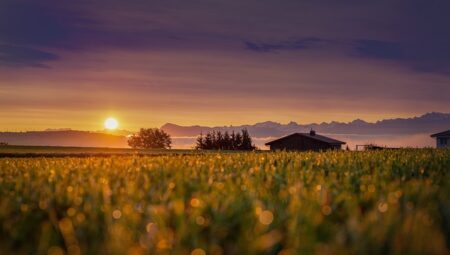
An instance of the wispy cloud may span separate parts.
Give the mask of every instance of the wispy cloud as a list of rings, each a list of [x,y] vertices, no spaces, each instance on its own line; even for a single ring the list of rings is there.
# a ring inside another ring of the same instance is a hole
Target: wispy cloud
[[[55,54],[48,52],[28,47],[17,46],[9,45],[4,45],[0,44],[0,66],[25,67],[47,67],[44,62],[58,60],[59,56]]]
[[[278,42],[260,42],[244,41],[245,48],[252,51],[261,52],[268,52],[282,50],[301,50],[309,48],[317,45],[320,43],[326,42],[326,40],[321,39],[312,37],[310,38],[306,38],[294,40],[290,40]]]

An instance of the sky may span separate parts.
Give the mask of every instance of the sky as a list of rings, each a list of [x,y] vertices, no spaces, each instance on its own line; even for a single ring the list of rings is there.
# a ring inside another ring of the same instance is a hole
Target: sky
[[[141,127],[157,127],[169,122],[184,125],[238,125],[267,121],[307,123],[329,121],[349,121],[359,118],[370,121],[388,118],[414,116],[433,111],[449,112],[450,106],[450,14],[450,0],[244,0],[240,1],[220,0],[83,0],[71,1],[49,0],[1,0],[0,5],[0,131],[42,130],[48,128],[70,128],[86,130],[100,130],[106,118],[112,116],[119,120],[121,129],[135,130]]]

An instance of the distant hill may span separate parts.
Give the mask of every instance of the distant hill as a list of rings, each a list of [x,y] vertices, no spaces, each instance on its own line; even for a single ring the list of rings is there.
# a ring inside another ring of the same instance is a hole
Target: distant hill
[[[247,129],[253,137],[277,137],[296,132],[306,132],[313,129],[320,133],[333,134],[371,135],[396,135],[394,134],[405,135],[439,132],[450,128],[450,113],[445,113],[431,112],[418,117],[406,118],[386,119],[372,123],[358,119],[347,123],[334,121],[329,123],[323,123],[299,124],[295,122],[291,122],[287,124],[282,124],[270,121],[258,123],[251,125],[206,127],[208,126],[181,126],[170,123],[165,124],[161,128],[173,136],[183,137],[184,136],[196,136],[202,132],[206,133],[213,130],[228,131]]]
[[[115,135],[97,132],[67,130],[43,131],[13,132],[0,132],[0,142],[5,142],[12,145],[22,145],[45,146],[65,146],[88,147],[102,147],[121,148],[128,147],[126,138],[125,136]]]

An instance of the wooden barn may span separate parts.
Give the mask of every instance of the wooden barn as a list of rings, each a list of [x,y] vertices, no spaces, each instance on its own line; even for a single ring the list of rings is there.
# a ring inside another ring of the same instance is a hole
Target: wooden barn
[[[339,141],[331,138],[316,134],[312,129],[309,133],[295,133],[278,139],[267,143],[265,145],[269,146],[271,150],[277,150],[300,151],[307,151],[309,150],[316,151],[334,149],[341,149],[341,146],[346,142]]]
[[[446,130],[448,131],[439,132],[441,133],[432,134],[431,137],[436,138],[436,147],[439,148],[443,148],[450,147],[450,130]]]

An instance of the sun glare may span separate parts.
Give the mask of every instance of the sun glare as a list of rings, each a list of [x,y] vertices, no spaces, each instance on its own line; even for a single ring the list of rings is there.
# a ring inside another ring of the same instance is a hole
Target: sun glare
[[[113,130],[117,128],[118,126],[118,122],[115,118],[111,118],[111,117],[107,119],[106,119],[104,123],[104,127],[109,130]]]

